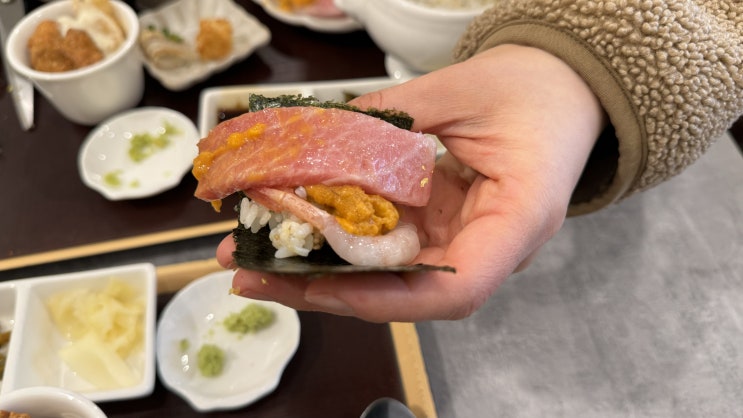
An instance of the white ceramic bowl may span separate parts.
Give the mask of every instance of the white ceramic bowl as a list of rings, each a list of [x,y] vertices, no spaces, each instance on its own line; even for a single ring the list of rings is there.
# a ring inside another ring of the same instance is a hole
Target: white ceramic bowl
[[[154,265],[145,263],[5,282],[3,299],[15,296],[14,322],[8,351],[7,362],[0,392],[3,396],[18,390],[40,386],[60,388],[79,393],[93,401],[110,401],[141,397],[150,394],[154,388],[155,376],[155,360],[154,353],[156,302],[156,278]],[[68,367],[60,357],[60,349],[70,344],[53,322],[46,306],[47,298],[56,293],[73,289],[87,289],[99,291],[106,287],[112,278],[125,282],[144,299],[145,312],[141,322],[143,341],[141,349],[128,357],[125,361],[138,380],[129,386],[104,389],[94,386]]]
[[[141,57],[137,44],[139,29],[139,22],[135,11],[125,3],[118,0],[111,0],[127,35],[125,42],[118,50],[95,64],[72,71],[56,73],[37,71],[30,67],[27,46],[28,40],[40,22],[44,20],[74,15],[71,0],[60,0],[43,5],[34,10],[17,23],[7,39],[6,53],[9,64],[19,73],[31,80],[35,86],[54,106],[63,116],[71,121],[85,125],[92,125],[120,111],[133,107],[141,100],[144,90],[144,76]]]
[[[58,418],[106,418],[105,414],[95,403],[78,393],[55,387],[30,387],[0,395],[0,410],[11,411],[18,413],[28,413],[31,417]]]
[[[188,117],[174,110],[157,107],[145,107],[128,111],[106,120],[89,133],[82,145],[78,157],[78,168],[82,181],[89,187],[97,191],[110,200],[134,199],[155,195],[178,185],[191,168],[193,160],[198,154],[197,144],[200,138],[195,125]],[[134,161],[129,155],[133,137],[140,134],[156,134],[163,131],[166,123],[178,131],[166,137],[170,142],[164,147],[142,161]],[[111,182],[114,177],[118,182]]]
[[[482,12],[485,8],[469,9],[447,9],[428,7],[404,0],[335,0],[336,5],[342,10],[362,23],[373,40],[383,51],[405,65],[411,72],[424,73],[441,68],[451,63],[453,48],[471,20]]]
[[[272,392],[278,386],[283,371],[299,346],[300,330],[299,318],[295,310],[273,302],[253,301],[239,296],[228,294],[232,284],[233,271],[221,271],[203,277],[191,283],[178,292],[162,312],[157,328],[157,360],[158,372],[164,385],[190,403],[193,408],[199,411],[229,410],[245,406]],[[253,334],[239,335],[226,331],[222,323],[229,314],[238,312],[250,303],[264,305],[275,312],[275,320],[270,326]],[[195,364],[196,353],[203,343],[213,343],[225,351],[224,371],[217,377],[205,377],[200,374]],[[184,339],[189,344],[185,351],[181,343]]]

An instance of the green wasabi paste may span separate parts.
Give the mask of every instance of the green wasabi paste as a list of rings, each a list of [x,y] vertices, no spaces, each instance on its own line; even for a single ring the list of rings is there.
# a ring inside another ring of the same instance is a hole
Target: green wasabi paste
[[[275,318],[275,313],[270,309],[261,305],[253,303],[248,305],[239,312],[228,315],[224,321],[224,326],[228,331],[242,334],[253,333],[263,329],[271,325]]]
[[[167,121],[164,121],[162,129],[159,129],[157,134],[151,134],[147,132],[135,134],[131,140],[128,155],[135,162],[140,162],[151,156],[161,150],[166,148],[171,144],[171,136],[181,133],[176,127]]]
[[[197,362],[198,368],[201,374],[206,377],[215,377],[220,375],[223,371],[225,358],[223,350],[218,346],[211,344],[202,345],[197,354]]]
[[[122,181],[120,177],[122,173],[121,170],[115,170],[109,172],[104,175],[103,180],[106,185],[110,187],[114,187],[114,188],[122,186]]]

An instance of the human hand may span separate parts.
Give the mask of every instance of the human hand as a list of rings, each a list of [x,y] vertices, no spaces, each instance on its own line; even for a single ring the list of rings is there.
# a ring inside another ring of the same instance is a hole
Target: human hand
[[[481,306],[506,278],[526,263],[537,250],[558,231],[564,221],[569,200],[592,147],[604,124],[604,115],[599,103],[585,82],[561,60],[538,49],[512,45],[502,45],[481,53],[466,61],[425,75],[398,86],[362,96],[352,102],[359,107],[394,108],[408,112],[415,120],[413,130],[437,135],[449,151],[437,164],[432,181],[432,195],[427,207],[405,208],[403,221],[417,225],[422,249],[414,263],[455,266],[457,273],[435,272],[397,274],[375,273],[352,275],[334,275],[310,279],[294,276],[282,276],[242,270],[236,272],[232,285],[248,298],[276,301],[300,310],[318,310],[378,322],[465,318]],[[218,247],[217,258],[224,267],[231,267],[234,242],[228,236]]]

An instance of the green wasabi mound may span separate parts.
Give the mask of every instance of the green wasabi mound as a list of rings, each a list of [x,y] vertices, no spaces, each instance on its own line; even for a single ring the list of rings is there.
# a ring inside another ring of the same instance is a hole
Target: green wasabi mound
[[[219,347],[213,344],[203,344],[197,354],[197,365],[201,374],[206,377],[215,377],[220,375],[223,371],[225,359],[224,351]]]
[[[240,311],[229,315],[225,318],[224,323],[225,328],[231,332],[242,334],[254,333],[266,328],[274,322],[275,318],[275,313],[270,309],[262,305],[253,303],[248,305]]]

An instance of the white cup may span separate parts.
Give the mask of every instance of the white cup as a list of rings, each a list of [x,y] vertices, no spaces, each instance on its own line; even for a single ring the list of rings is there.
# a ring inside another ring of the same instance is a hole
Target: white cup
[[[14,70],[32,81],[35,86],[54,106],[63,116],[71,121],[85,125],[93,125],[123,110],[136,106],[141,99],[144,91],[144,72],[138,44],[139,24],[138,18],[134,10],[126,4],[117,0],[111,0],[119,20],[126,32],[126,39],[119,49],[95,64],[75,70],[55,73],[38,71],[31,68],[29,63],[28,40],[40,22],[44,20],[55,20],[62,16],[74,16],[72,0],[62,0],[43,5],[34,10],[17,23],[9,35],[6,47],[6,55],[9,63]]]
[[[0,396],[0,410],[10,411],[18,413],[27,413],[32,417],[63,418],[106,418],[105,413],[92,401],[78,393],[55,387],[46,387],[40,386],[20,389],[6,393]]]
[[[403,0],[334,0],[336,6],[362,23],[373,41],[387,54],[401,63],[410,71],[417,73],[426,73],[443,67],[451,63],[453,50],[457,42],[470,22],[486,8],[481,6],[475,9],[449,9],[429,7]]]

